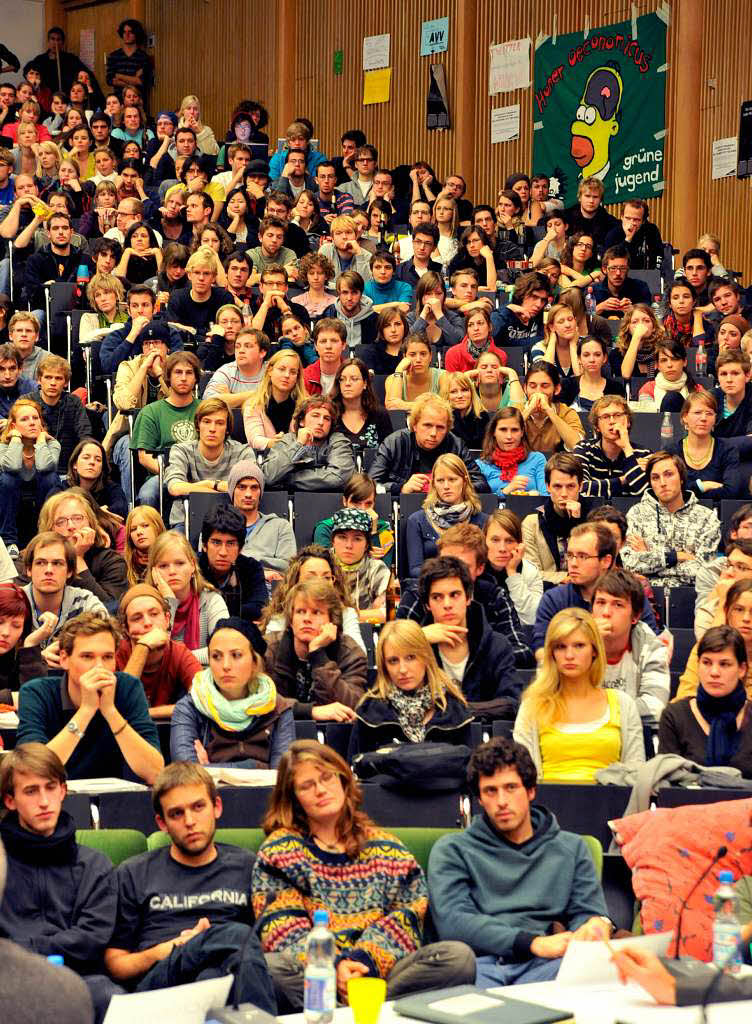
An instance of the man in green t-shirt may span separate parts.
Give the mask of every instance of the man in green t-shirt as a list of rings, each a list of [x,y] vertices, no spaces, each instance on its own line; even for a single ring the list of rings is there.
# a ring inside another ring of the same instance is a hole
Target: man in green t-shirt
[[[167,397],[148,404],[140,411],[136,420],[130,442],[130,448],[137,453],[138,460],[149,476],[138,492],[138,502],[159,509],[159,484],[157,455],[167,453],[174,443],[195,440],[197,436],[194,421],[194,415],[200,401],[195,396],[195,389],[199,383],[201,371],[200,363],[193,353],[177,352],[166,359],[163,380],[168,389]]]

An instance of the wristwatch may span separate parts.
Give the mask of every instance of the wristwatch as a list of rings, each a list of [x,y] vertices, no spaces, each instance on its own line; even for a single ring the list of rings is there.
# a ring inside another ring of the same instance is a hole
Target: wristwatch
[[[78,739],[82,739],[85,734],[79,727],[75,720],[71,719],[67,724],[68,731],[75,735]]]

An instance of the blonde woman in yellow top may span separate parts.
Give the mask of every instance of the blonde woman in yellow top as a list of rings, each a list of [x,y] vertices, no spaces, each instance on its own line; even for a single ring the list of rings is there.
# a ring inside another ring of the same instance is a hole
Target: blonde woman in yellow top
[[[552,619],[547,630],[542,663],[535,679],[525,692],[514,727],[514,738],[529,750],[542,780],[546,782],[594,782],[596,772],[616,762],[635,764],[645,760],[642,726],[634,699],[622,691],[604,688],[606,661],[604,646],[592,615],[584,609],[570,608],[558,612]]]

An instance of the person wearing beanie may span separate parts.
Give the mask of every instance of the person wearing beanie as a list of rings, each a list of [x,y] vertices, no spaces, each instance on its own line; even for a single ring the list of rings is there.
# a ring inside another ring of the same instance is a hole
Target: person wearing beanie
[[[59,757],[42,743],[26,743],[5,754],[0,772],[0,788],[5,815],[0,825],[0,907],[4,937],[0,942],[3,969],[0,981],[0,1011],[4,1020],[12,1020],[18,1024],[88,1024],[102,1021],[112,995],[125,992],[105,975],[102,956],[114,930],[117,911],[117,886],[112,866],[106,854],[77,844],[73,818],[62,807],[67,792],[66,771]],[[55,954],[61,957],[64,967],[52,966],[44,958]]]
[[[350,592],[363,622],[385,622],[386,602],[386,593],[391,576],[390,570],[384,562],[371,556],[371,518],[365,510],[349,507],[343,507],[335,512],[332,518],[331,535],[331,546],[335,561],[349,582]]]
[[[265,483],[261,469],[255,461],[248,459],[236,463],[230,471],[227,481],[227,493],[234,507],[243,514],[245,521],[245,541],[240,554],[257,559],[262,564],[267,584],[281,580],[292,558],[296,555],[297,547],[292,527],[288,519],[271,513],[262,513],[260,509]]]
[[[116,652],[116,668],[142,681],[151,717],[155,719],[169,719],[179,698],[190,689],[194,677],[201,669],[201,665],[194,655],[184,644],[172,641],[170,637],[170,612],[168,603],[153,586],[143,583],[131,587],[122,597],[119,607],[119,616],[124,632]]]
[[[209,666],[196,675],[190,692],[177,703],[172,718],[170,744],[172,761],[197,762],[203,765],[232,762],[237,768],[275,768],[295,737],[293,713],[294,700],[280,696],[272,678],[265,673],[263,659],[267,646],[257,627],[241,618],[231,616],[219,620],[209,640]]]

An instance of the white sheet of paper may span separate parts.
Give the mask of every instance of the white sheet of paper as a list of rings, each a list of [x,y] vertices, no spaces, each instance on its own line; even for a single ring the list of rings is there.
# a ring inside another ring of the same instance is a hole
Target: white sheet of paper
[[[153,991],[116,995],[111,999],[103,1024],[133,1024],[135,1019],[141,1024],[197,1024],[203,1024],[207,1011],[212,1008],[225,1006],[233,981],[233,975]]]
[[[227,765],[214,765],[204,766],[217,783],[222,782],[229,785],[248,786],[273,787],[276,783],[277,773],[275,769],[247,769],[233,767],[231,763]]]
[[[571,941],[565,953],[557,977],[557,983],[570,985],[591,984],[609,984],[618,981],[618,973],[611,960],[611,951],[604,942]],[[610,946],[617,950],[626,946],[641,948],[660,956],[665,955],[674,932],[656,934],[611,941]]]
[[[737,136],[723,139],[717,139],[712,141],[712,169],[711,176],[713,180],[734,176],[736,172],[738,143]]]
[[[383,35],[368,36],[363,38],[363,70],[365,71],[389,67],[390,45],[390,34],[381,34]]]
[[[118,792],[129,792],[144,791],[149,788],[143,784],[132,781],[114,777],[95,778],[68,780],[67,787],[69,793],[95,795]]]
[[[490,47],[489,60],[489,95],[493,95],[499,92],[525,88],[531,86],[530,65],[530,38],[509,41]]]
[[[519,137],[520,125],[520,104],[515,104],[491,110],[491,144],[514,140]]]

